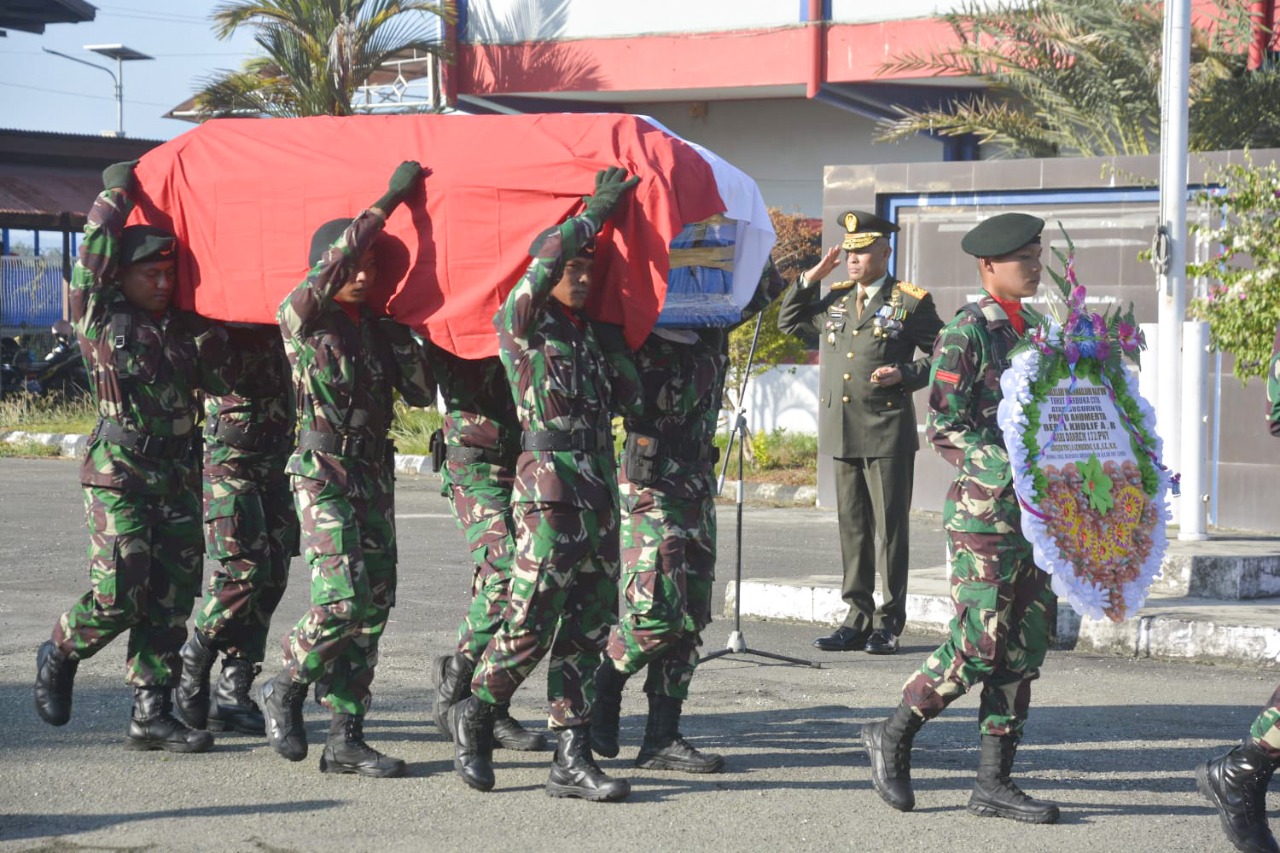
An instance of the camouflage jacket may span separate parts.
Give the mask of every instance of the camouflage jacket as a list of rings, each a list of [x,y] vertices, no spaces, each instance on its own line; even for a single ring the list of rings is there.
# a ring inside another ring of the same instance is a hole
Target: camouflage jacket
[[[446,444],[505,451],[513,457],[519,448],[520,430],[512,395],[501,360],[496,357],[477,359],[463,359],[438,347],[433,347],[431,361],[445,409],[443,429]]]
[[[1273,436],[1280,437],[1280,329],[1278,329],[1272,357],[1269,366],[1266,386],[1268,406],[1267,417],[1270,431]]]
[[[592,430],[607,436],[610,430],[609,410],[613,396],[609,376],[616,367],[609,364],[593,324],[570,317],[570,312],[550,296],[567,263],[600,228],[594,218],[586,214],[566,220],[536,247],[536,253],[525,274],[506,298],[493,320],[499,336],[499,353],[515,403],[522,431]],[[602,507],[614,503],[615,475],[612,446],[589,451],[526,451],[519,455],[513,500],[535,502],[566,502],[582,507]]]
[[[134,203],[119,189],[101,192],[91,208],[70,286],[70,307],[99,418],[110,419],[126,429],[164,438],[189,436],[194,439],[199,412],[198,389],[203,387],[218,393],[227,389],[218,373],[219,358],[215,353],[218,331],[210,325],[193,322],[170,309],[157,316],[130,304],[119,290],[117,254],[119,237]],[[169,493],[173,488],[194,488],[198,470],[197,450],[176,459],[145,455],[100,438],[90,441],[81,468],[81,484],[131,491]],[[207,345],[208,361],[197,356],[197,341]]]
[[[365,249],[371,246],[385,223],[382,215],[365,209],[313,267],[304,281],[284,299],[277,315],[291,367],[300,440],[303,430],[362,438],[366,449],[361,456],[298,448],[289,459],[286,470],[293,475],[332,482],[358,498],[370,497],[379,477],[379,469],[389,463],[393,448],[386,436],[392,420],[393,389],[398,389],[409,404],[423,407],[434,402],[435,391],[423,344],[405,327],[387,318],[378,318],[362,305],[356,322],[333,297],[349,280]]]
[[[293,447],[294,408],[290,393],[289,366],[278,329],[270,326],[227,324],[225,330],[228,353],[224,374],[228,386],[226,395],[207,394],[203,402],[206,423],[204,473],[206,478],[231,477],[262,481],[283,469]],[[281,439],[286,443],[273,451],[260,451],[238,448],[209,434],[210,428],[217,422],[252,429],[255,435]]]
[[[1000,378],[1005,366],[999,363],[999,351],[992,341],[995,336],[1002,336],[1006,355],[1020,339],[1000,305],[985,292],[976,304],[986,320],[985,324],[963,309],[941,332],[935,346],[929,394],[927,437],[934,449],[959,472],[948,492],[944,506],[944,527],[950,531],[976,533],[1007,533],[1020,531],[1020,509],[1012,484],[1012,472],[1003,435],[997,423],[997,410],[1002,397]],[[1038,322],[1039,316],[1025,306],[1021,313],[1029,325]]]

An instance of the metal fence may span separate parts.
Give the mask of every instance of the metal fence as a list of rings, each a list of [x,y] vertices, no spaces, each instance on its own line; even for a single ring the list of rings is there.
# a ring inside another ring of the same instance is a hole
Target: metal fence
[[[26,256],[0,256],[0,327],[7,329],[26,327],[46,329],[64,316],[64,288],[60,261],[55,259]]]

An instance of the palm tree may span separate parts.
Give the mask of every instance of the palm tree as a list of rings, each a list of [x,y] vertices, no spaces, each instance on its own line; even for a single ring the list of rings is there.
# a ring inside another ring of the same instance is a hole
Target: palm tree
[[[279,116],[351,115],[356,88],[378,72],[388,60],[408,52],[439,56],[444,53],[435,18],[451,22],[457,17],[453,0],[240,0],[227,0],[212,11],[215,35],[224,40],[244,24],[255,27],[255,39],[265,55],[247,60],[240,71],[223,72],[207,79],[195,98],[195,109],[208,118],[230,115]]]
[[[984,94],[962,97],[920,111],[898,107],[902,117],[882,124],[880,139],[897,141],[925,131],[948,136],[973,134],[983,143],[995,143],[1003,156],[1054,156],[1062,154],[1104,156],[1149,154],[1158,147],[1160,61],[1163,39],[1160,3],[1139,0],[1047,0],[981,2],[968,0],[960,10],[943,16],[959,44],[931,53],[908,53],[885,65],[883,71],[957,75],[986,81],[990,88]],[[1250,31],[1247,4],[1220,4],[1225,8],[1213,31],[1193,30],[1191,60],[1191,148],[1201,150],[1273,145],[1280,141],[1280,77],[1272,67],[1249,73],[1242,46]]]

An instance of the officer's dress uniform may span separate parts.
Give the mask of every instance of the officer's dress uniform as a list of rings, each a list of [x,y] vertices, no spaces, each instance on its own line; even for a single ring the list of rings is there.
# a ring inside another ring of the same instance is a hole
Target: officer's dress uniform
[[[929,292],[889,275],[869,286],[862,312],[858,315],[859,287],[851,282],[836,283],[824,297],[818,284],[801,277],[783,297],[778,324],[783,333],[818,337],[823,370],[819,407],[819,432],[822,452],[833,456],[843,571],[842,598],[850,607],[843,623],[863,641],[872,630],[885,630],[896,637],[904,628],[909,556],[909,523],[915,456],[919,443],[912,393],[927,385],[933,341],[942,325]],[[871,384],[871,373],[884,366],[898,367],[903,379],[890,387]],[[878,537],[883,545],[883,601],[878,609],[874,601]]]
[[[386,318],[376,318],[363,306],[351,313],[334,299],[385,224],[382,214],[366,209],[346,229],[281,305],[278,318],[292,372],[297,404],[298,445],[288,461],[305,555],[311,570],[311,608],[284,640],[285,664],[295,683],[317,684],[317,699],[336,712],[362,717],[369,706],[379,641],[395,599],[397,550],[394,517],[394,445],[386,436],[392,420],[393,388],[412,405],[428,406],[436,395],[422,347],[404,327]]]

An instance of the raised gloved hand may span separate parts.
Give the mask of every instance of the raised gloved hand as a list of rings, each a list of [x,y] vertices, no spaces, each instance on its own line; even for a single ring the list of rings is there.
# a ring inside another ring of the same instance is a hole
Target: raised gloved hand
[[[135,171],[139,161],[135,160],[117,163],[106,168],[102,174],[104,190],[119,189],[130,195],[136,187],[136,176]]]
[[[388,215],[410,194],[426,171],[417,161],[404,161],[394,171],[389,181],[388,190],[373,206],[381,210]]]
[[[627,178],[627,170],[616,166],[600,170],[595,176],[595,192],[590,196],[584,197],[586,212],[603,221],[611,216],[622,197],[640,181],[638,176]]]

